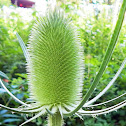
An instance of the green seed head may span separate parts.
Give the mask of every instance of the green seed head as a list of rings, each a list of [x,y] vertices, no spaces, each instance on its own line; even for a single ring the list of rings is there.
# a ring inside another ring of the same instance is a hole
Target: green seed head
[[[28,50],[30,55],[30,60],[27,66],[29,75],[28,78],[29,78],[29,82],[30,90],[32,98],[38,102],[42,105],[56,105],[61,104],[61,105],[65,104],[66,105],[75,104],[80,100],[81,96],[82,85],[83,75],[83,61],[82,48],[80,44],[79,37],[76,31],[76,30],[71,23],[70,20],[65,17],[64,14],[57,10],[53,11],[51,11],[44,17],[42,17],[38,18],[32,30],[30,37],[28,46]]]

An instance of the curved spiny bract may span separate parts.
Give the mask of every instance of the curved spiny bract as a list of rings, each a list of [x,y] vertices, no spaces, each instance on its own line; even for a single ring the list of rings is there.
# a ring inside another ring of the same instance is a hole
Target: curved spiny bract
[[[30,57],[30,62],[28,62],[27,69],[28,73],[29,85],[32,99],[36,100],[36,101],[42,105],[50,105],[50,104],[63,106],[63,104],[69,105],[70,104],[76,104],[80,100],[83,82],[83,74],[84,70],[83,63],[83,54],[82,56],[83,51],[81,46],[80,44],[79,37],[77,33],[75,28],[72,25],[69,19],[66,18],[63,13],[56,9],[57,10],[51,11],[44,17],[42,17],[38,18],[32,30],[30,37],[28,46],[28,50]]]

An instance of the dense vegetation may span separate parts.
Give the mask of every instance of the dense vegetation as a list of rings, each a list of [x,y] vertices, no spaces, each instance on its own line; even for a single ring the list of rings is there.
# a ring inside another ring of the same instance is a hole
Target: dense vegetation
[[[29,95],[27,81],[27,77],[25,67],[26,62],[22,51],[20,47],[17,39],[14,32],[18,32],[23,39],[25,43],[27,43],[30,30],[34,22],[34,17],[36,17],[36,13],[35,10],[31,16],[33,16],[33,20],[29,22],[30,21],[24,21],[21,16],[17,12],[13,12],[6,18],[2,9],[0,9],[0,66],[0,70],[7,74],[9,78],[9,84],[5,83],[7,87],[15,96],[24,101],[29,101],[28,97]],[[101,63],[109,41],[111,36],[112,30],[114,26],[112,21],[113,17],[111,12],[107,17],[105,11],[100,12],[92,17],[88,16],[85,18],[81,17],[77,12],[80,8],[75,3],[71,3],[64,5],[62,2],[61,7],[65,8],[65,10],[68,15],[72,19],[74,24],[78,27],[78,31],[80,32],[80,36],[81,42],[84,47],[85,69],[84,86],[83,91],[83,95],[87,91],[97,72]],[[102,115],[95,118],[91,117],[83,117],[84,121],[75,116],[65,119],[66,126],[92,126],[92,124],[95,126],[125,126],[126,108],[122,108],[116,112],[113,112],[106,115]],[[102,91],[112,78],[119,68],[123,60],[126,56],[126,24],[124,23],[122,30],[120,34],[119,40],[113,53],[112,58],[99,84],[92,97],[96,95],[101,91]],[[126,67],[123,71],[119,76],[114,85],[104,96],[97,101],[97,103],[106,101],[124,93],[126,88]],[[16,126],[28,118],[30,118],[32,115],[29,116],[12,113],[6,110],[0,109],[0,125],[5,126]],[[19,106],[19,104],[11,98],[5,91],[5,90],[0,87],[0,103],[14,108]],[[33,125],[38,126],[46,124],[46,115],[45,117],[39,118],[26,125]],[[111,102],[113,103],[109,103],[109,106],[115,104],[115,102]],[[104,104],[101,108],[105,108]],[[124,99],[122,98],[120,101]]]

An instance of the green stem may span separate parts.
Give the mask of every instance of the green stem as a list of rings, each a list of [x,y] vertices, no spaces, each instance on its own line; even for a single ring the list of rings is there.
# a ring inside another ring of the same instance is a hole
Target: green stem
[[[48,117],[48,126],[62,126],[63,124],[63,120],[60,113],[58,111],[56,114],[52,115],[49,114]]]
[[[99,81],[102,76],[105,69],[108,64],[108,62],[109,62],[115,46],[120,32],[122,25],[125,13],[126,7],[126,0],[123,0],[123,3],[121,7],[117,22],[113,33],[109,44],[105,55],[102,63],[100,67],[99,71],[94,80],[91,86],[86,94],[83,98],[81,102],[77,107],[78,108],[76,108],[71,112],[64,114],[67,116],[68,116],[75,113],[76,112],[83,106],[92,94],[94,90],[99,82]]]

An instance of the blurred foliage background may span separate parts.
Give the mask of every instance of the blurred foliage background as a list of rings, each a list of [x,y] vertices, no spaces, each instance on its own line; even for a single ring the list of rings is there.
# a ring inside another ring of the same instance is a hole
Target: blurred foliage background
[[[65,10],[66,14],[70,17],[74,24],[78,29],[80,36],[81,43],[84,47],[84,53],[85,75],[84,80],[83,95],[86,93],[99,69],[101,63],[114,28],[117,16],[118,11],[116,13],[115,9],[118,10],[117,6],[119,2],[115,0],[76,0],[58,0],[57,3],[61,8]],[[9,83],[4,82],[7,87],[15,96],[24,101],[27,102],[29,101],[29,94],[27,82],[27,77],[25,68],[26,62],[23,53],[16,37],[15,33],[18,32],[26,44],[27,44],[30,31],[39,12],[37,12],[35,8],[25,9],[27,8],[19,8],[11,4],[11,2],[7,0],[0,0],[0,70],[7,74],[9,78]],[[84,116],[84,121],[75,116],[69,118],[65,118],[65,126],[122,126],[126,126],[125,118],[126,116],[126,106],[118,111],[96,117]],[[114,51],[110,62],[101,79],[99,84],[93,94],[91,98],[95,96],[101,91],[103,90],[113,77],[119,68],[123,60],[126,56],[126,20],[125,20],[120,34],[118,42]],[[96,103],[103,102],[111,99],[120,95],[124,93],[126,89],[126,67],[124,69],[112,87],[108,91],[105,95],[100,98]],[[34,115],[22,115],[10,112],[4,109],[0,109],[0,126],[16,126],[22,123],[28,118],[32,117]],[[14,108],[20,105],[10,97],[3,88],[0,87],[0,103]],[[27,126],[31,125],[38,126],[45,126],[47,123],[46,115],[42,117],[40,117],[26,125]],[[32,19],[30,20],[25,20],[18,11],[23,11],[30,12],[29,15]],[[95,109],[100,109],[116,104],[117,102],[112,102],[105,106],[104,105]],[[124,97],[118,100],[118,102],[123,100],[126,98]],[[7,10],[8,7],[11,10]],[[91,108],[92,111],[95,108]]]

